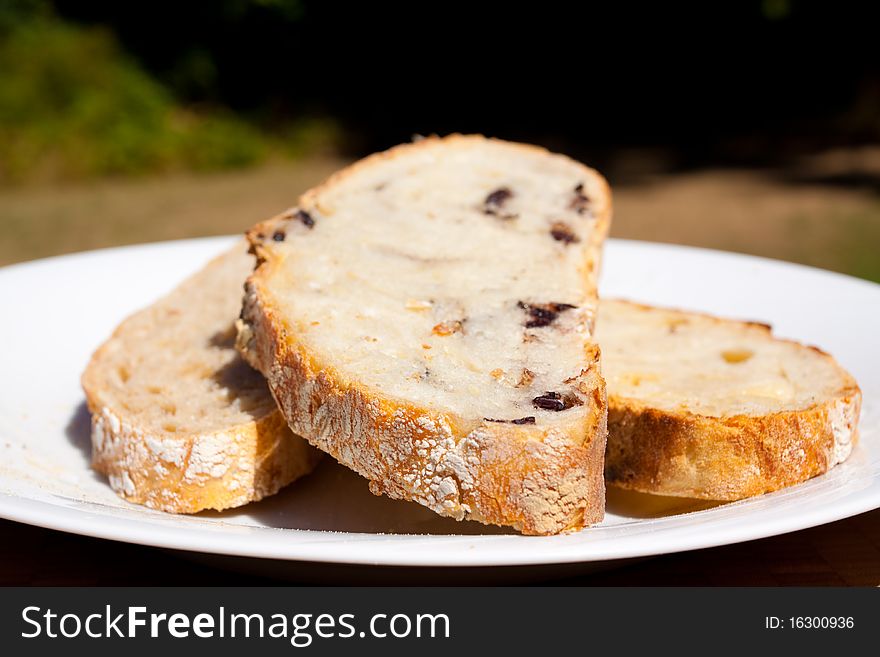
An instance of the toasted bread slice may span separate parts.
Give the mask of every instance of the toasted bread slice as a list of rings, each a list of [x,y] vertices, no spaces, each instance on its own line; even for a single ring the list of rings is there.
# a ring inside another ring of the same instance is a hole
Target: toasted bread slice
[[[249,361],[264,373],[292,430],[370,480],[373,493],[416,501],[445,516],[511,526],[529,534],[549,534],[582,527],[602,519],[604,508],[603,460],[606,414],[604,384],[599,371],[598,352],[590,337],[596,303],[596,271],[611,212],[608,185],[595,171],[542,149],[479,137],[457,136],[427,139],[366,158],[301,197],[298,206],[248,232],[260,263],[247,285],[238,343]]]
[[[607,483],[647,493],[718,500],[737,500],[793,485],[823,473],[848,457],[856,440],[861,394],[856,382],[832,357],[816,348],[773,337],[769,325],[725,320],[706,315],[658,308],[621,301],[602,300],[595,337],[602,349],[609,404],[608,439],[605,470]]]
[[[217,258],[160,301],[126,319],[93,356],[81,379],[92,415],[93,467],[108,476],[111,486],[122,498],[160,510],[182,513],[239,506],[271,494],[314,468],[320,453],[290,431],[275,404],[262,376],[247,365],[234,348],[234,322],[240,309],[241,289],[253,263],[243,243]]]

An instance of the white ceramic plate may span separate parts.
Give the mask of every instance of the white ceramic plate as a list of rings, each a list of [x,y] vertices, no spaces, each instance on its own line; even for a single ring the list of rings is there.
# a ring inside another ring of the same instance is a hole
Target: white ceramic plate
[[[578,563],[638,557],[745,541],[814,526],[880,507],[880,286],[823,271],[739,255],[663,245],[613,240],[607,245],[601,289],[603,294],[773,323],[778,334],[823,346],[854,374],[864,391],[861,442],[850,459],[827,475],[780,492],[732,504],[716,505],[609,490],[607,518],[600,526],[574,534],[552,537],[525,537],[476,524],[446,520],[417,505],[371,496],[364,480],[327,459],[317,472],[272,498],[239,510],[188,517],[165,514],[125,503],[89,467],[88,419],[78,378],[91,352],[125,315],[155,299],[232,242],[230,238],[214,238],[107,250],[39,261],[0,270],[3,317],[0,330],[0,516],[53,529],[146,545],[234,556],[341,563],[413,566],[479,566]]]

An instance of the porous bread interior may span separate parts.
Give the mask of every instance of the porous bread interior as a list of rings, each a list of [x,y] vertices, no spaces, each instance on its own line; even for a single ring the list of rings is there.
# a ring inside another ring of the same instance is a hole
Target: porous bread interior
[[[853,383],[846,373],[826,354],[797,343],[774,338],[765,325],[718,319],[705,315],[644,306],[623,301],[603,299],[600,304],[595,335],[601,349],[609,400],[625,399],[665,411],[684,411],[709,417],[760,416],[772,413],[807,409],[834,396]]]
[[[234,348],[235,333],[234,322],[240,309],[240,295],[229,292],[239,290],[253,266],[253,258],[247,254],[247,246],[242,242],[233,250],[219,257],[160,301],[125,320],[98,354],[88,373],[90,389],[101,396],[100,405],[112,409],[114,413],[135,419],[140,430],[155,436],[196,433],[203,434],[258,420],[275,411],[276,407],[263,376],[246,364]]]
[[[589,361],[586,348],[595,309],[595,264],[588,255],[600,237],[596,219],[608,197],[603,181],[591,171],[566,157],[486,139],[457,138],[360,166],[304,199],[301,209],[309,213],[307,222],[292,211],[279,236],[264,235],[276,284],[272,284],[273,304],[319,365],[330,363],[340,381],[356,382],[376,394],[480,421],[484,418],[507,420],[533,416],[539,426],[589,412],[590,402],[562,413],[538,409],[531,400],[548,391],[568,393]],[[571,304],[549,326],[525,328],[529,315],[520,304]],[[575,209],[578,185],[594,205],[589,211]],[[510,191],[497,208],[486,199],[497,190]],[[571,239],[557,239],[552,233],[561,223]]]

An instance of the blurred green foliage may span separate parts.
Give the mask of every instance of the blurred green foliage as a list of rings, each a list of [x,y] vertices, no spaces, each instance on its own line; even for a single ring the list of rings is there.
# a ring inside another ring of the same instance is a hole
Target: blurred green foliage
[[[97,175],[138,173],[179,167],[209,169],[251,164],[266,156],[266,142],[259,132],[234,117],[218,113],[196,114],[179,109],[166,91],[122,53],[110,34],[100,29],[72,27],[47,17],[16,25],[4,35],[0,51],[0,180],[11,183],[34,178],[79,178]]]
[[[0,4],[0,184],[6,185],[37,180],[66,180],[118,174],[137,174],[178,169],[212,170],[256,164],[272,154],[298,155],[305,149],[323,146],[335,135],[333,125],[321,122],[300,122],[278,128],[278,134],[269,134],[223,108],[187,109],[121,49],[110,31],[97,27],[82,27],[60,21],[45,3],[32,0],[14,0]]]

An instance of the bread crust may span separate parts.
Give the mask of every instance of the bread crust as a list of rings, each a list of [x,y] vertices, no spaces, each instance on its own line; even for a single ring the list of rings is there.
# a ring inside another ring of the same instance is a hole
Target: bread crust
[[[157,436],[127,422],[109,408],[97,406],[95,395],[88,395],[89,405],[92,415],[92,465],[98,471],[106,475],[113,490],[128,501],[166,512],[190,514],[209,509],[220,510],[240,506],[273,494],[294,480],[311,472],[320,460],[320,453],[290,432],[280,412],[274,412],[256,421],[238,425],[222,431],[176,436]]]
[[[292,430],[369,480],[371,492],[421,503],[443,516],[511,526],[527,534],[552,534],[597,523],[604,515],[604,487],[602,468],[606,430],[604,383],[598,375],[598,349],[595,362],[598,397],[587,435],[556,427],[539,432],[534,428],[484,422],[472,429],[453,417],[375,395],[358,385],[346,385],[328,364],[319,364],[288,331],[261,291],[263,277],[268,275],[265,262],[247,284],[240,343],[249,362],[265,374],[275,397]]]
[[[644,493],[724,501],[731,501],[759,495],[797,484],[824,473],[849,456],[858,439],[857,425],[861,406],[861,392],[854,379],[841,370],[845,381],[835,394],[806,408],[758,415],[738,415],[719,417],[697,414],[684,410],[672,411],[656,408],[633,399],[609,394],[608,438],[605,463],[606,483]],[[758,322],[733,322],[698,313],[684,313],[760,329],[770,337],[772,327]],[[833,362],[832,357],[818,348],[772,337],[778,342],[788,342],[813,351]],[[647,309],[652,307],[637,304],[630,304]]]
[[[600,521],[604,514],[603,462],[605,447],[607,412],[604,381],[599,373],[599,349],[592,346],[587,383],[595,393],[585,432],[583,420],[543,428],[481,421],[476,423],[390,398],[343,379],[329,363],[319,363],[287,328],[267,289],[275,268],[283,265],[262,247],[262,237],[291,215],[285,213],[256,226],[247,234],[258,257],[258,267],[246,285],[238,345],[246,360],[263,373],[291,429],[369,480],[371,492],[420,503],[445,516],[511,526],[525,534],[543,535],[578,529]],[[354,171],[434,140],[429,138],[420,143],[398,147],[370,157],[337,174],[299,199],[307,207],[323,189],[335,184]],[[598,264],[598,249],[610,219],[610,197],[607,192],[596,208],[597,224],[591,256]],[[583,268],[591,285],[597,266]],[[456,135],[444,139],[451,141],[475,139]],[[584,167],[586,175],[601,177]]]

